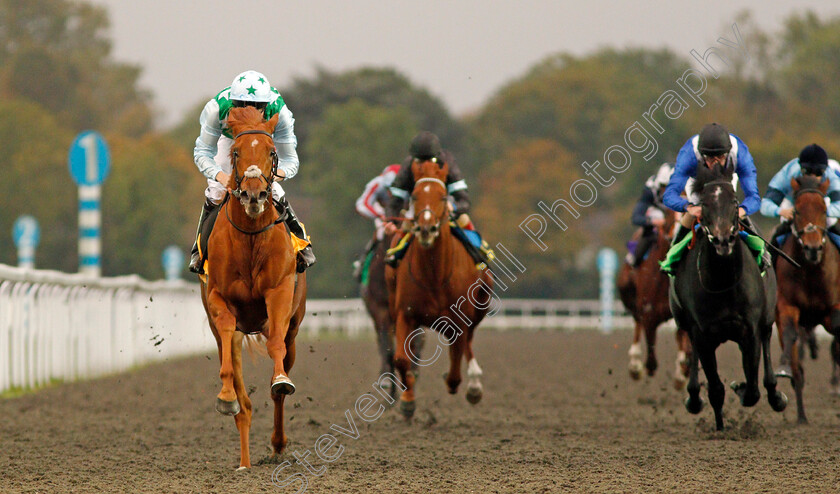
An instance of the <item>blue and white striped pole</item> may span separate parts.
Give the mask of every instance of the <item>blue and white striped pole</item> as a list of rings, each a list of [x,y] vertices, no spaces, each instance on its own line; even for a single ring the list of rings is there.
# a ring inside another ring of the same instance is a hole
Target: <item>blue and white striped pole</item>
[[[35,269],[35,251],[39,242],[40,234],[39,224],[34,217],[27,215],[23,215],[17,218],[13,226],[13,239],[17,248],[18,262],[18,266],[22,268]]]
[[[612,318],[613,314],[615,286],[615,277],[618,267],[618,258],[617,254],[613,249],[607,248],[601,248],[597,256],[597,264],[600,276],[601,327],[601,331],[605,333],[611,333],[613,324]]]
[[[110,154],[104,139],[98,133],[91,131],[86,131],[79,134],[71,145],[69,156],[69,163],[71,175],[79,187],[79,272],[97,277],[101,276],[101,185],[108,174],[110,167]]]
[[[78,272],[97,277],[101,276],[101,185],[79,185],[79,245],[78,249],[80,266]]]

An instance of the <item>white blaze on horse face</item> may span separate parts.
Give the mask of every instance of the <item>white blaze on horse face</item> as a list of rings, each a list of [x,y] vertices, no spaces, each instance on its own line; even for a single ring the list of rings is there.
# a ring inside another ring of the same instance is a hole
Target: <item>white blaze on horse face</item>
[[[257,178],[261,176],[262,174],[260,168],[256,165],[252,165],[245,171],[244,176],[247,178]]]
[[[424,212],[423,217],[424,220],[429,221],[432,219],[432,215],[430,211],[428,211],[428,210]]]
[[[258,146],[258,141],[255,137],[251,144],[251,146],[252,148]]]
[[[430,186],[428,185],[426,185],[423,190],[425,192],[429,192],[430,190]]]

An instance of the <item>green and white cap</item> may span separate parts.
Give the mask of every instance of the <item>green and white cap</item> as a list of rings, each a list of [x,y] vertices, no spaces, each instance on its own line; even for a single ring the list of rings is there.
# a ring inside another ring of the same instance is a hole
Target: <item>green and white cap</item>
[[[234,100],[254,102],[270,102],[274,96],[267,78],[262,74],[252,70],[248,70],[238,75],[231,84],[230,91],[230,99]]]

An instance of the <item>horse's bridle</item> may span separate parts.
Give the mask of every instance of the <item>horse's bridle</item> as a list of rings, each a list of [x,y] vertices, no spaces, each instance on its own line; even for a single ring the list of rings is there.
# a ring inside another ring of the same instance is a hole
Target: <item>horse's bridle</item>
[[[801,236],[804,234],[819,231],[821,234],[821,243],[823,246],[826,242],[826,229],[827,228],[809,223],[803,228],[797,231],[796,224],[796,220],[797,212],[795,204],[797,198],[804,193],[815,193],[820,195],[823,200],[827,196],[821,190],[813,187],[799,189],[794,195],[794,203],[792,225],[791,231],[794,237],[798,241],[800,245],[804,247],[804,242]]]
[[[260,171],[260,177],[266,181],[266,194],[271,198],[271,188],[274,179],[277,175],[276,171],[279,163],[279,158],[275,150],[273,148],[271,152],[272,162],[271,176],[267,177]],[[225,209],[225,213],[228,220],[233,227],[240,232],[249,235],[255,235],[266,231],[275,225],[283,221],[282,216],[275,221],[270,223],[264,228],[254,231],[246,230],[236,225],[230,217],[227,206]],[[236,166],[236,161],[238,157],[236,150],[232,150],[232,165],[236,189],[231,192],[235,197],[240,198],[242,192],[239,186],[246,176],[239,177]],[[234,141],[243,135],[252,134],[259,134],[266,135],[273,138],[272,134],[266,131],[255,129],[242,131],[233,138]],[[226,197],[225,202],[228,202]]]
[[[701,228],[704,232],[709,240],[714,246],[715,243],[715,237],[711,233],[707,225],[700,223]],[[704,189],[711,185],[732,185],[731,181],[727,180],[715,180],[709,182],[704,185]],[[738,221],[739,215],[736,207],[735,220],[733,226],[736,226],[736,236],[739,229],[740,231],[740,225]],[[737,206],[738,201],[734,199],[734,202]]]
[[[420,213],[428,211],[432,216],[437,218],[437,224],[440,224],[447,213],[447,208],[443,208],[443,213],[439,216],[435,216],[434,212],[429,207],[425,207],[424,209],[419,212],[415,211],[413,221],[416,224],[417,219],[420,217]],[[442,186],[445,192],[448,192],[448,189],[445,183],[441,180],[436,178],[430,177],[426,177],[420,179],[416,181],[414,189],[416,190],[418,186],[422,183],[430,182]],[[448,196],[446,193],[443,197],[443,200],[446,201]],[[414,193],[411,194],[414,196]]]
[[[260,177],[266,181],[266,192],[270,194],[270,191],[273,181],[277,175],[277,170],[279,163],[279,159],[276,150],[272,149],[271,153],[272,163],[271,175],[267,177],[260,171]],[[246,178],[239,176],[236,166],[236,162],[238,158],[238,152],[233,149],[231,162],[232,166],[236,188],[231,192],[235,197],[239,198],[242,192],[241,189],[241,182]],[[273,138],[272,134],[263,130],[254,129],[241,132],[232,139],[235,141],[241,136],[251,134],[261,134]]]

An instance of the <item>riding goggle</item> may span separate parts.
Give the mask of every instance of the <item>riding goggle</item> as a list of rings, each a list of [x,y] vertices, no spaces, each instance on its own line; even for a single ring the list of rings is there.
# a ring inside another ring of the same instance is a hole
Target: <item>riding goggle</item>
[[[723,153],[721,154],[712,155],[708,154],[702,154],[704,161],[718,162],[721,161],[725,162],[726,161],[728,157],[728,153]]]
[[[252,106],[259,110],[263,111],[267,106],[267,102],[258,102],[238,100],[232,100],[232,106],[236,108],[240,108],[248,106]]]

